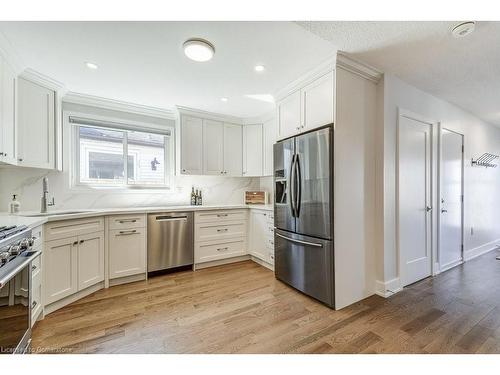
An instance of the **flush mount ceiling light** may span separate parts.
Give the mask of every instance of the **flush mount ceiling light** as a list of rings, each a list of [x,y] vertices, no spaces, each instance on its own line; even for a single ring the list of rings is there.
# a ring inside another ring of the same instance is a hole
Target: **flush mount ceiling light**
[[[464,22],[459,24],[452,29],[452,35],[456,38],[461,38],[466,36],[470,34],[474,31],[475,27],[475,22],[471,21],[467,21],[469,22]]]
[[[99,69],[98,68],[97,64],[90,62],[85,62],[86,67],[93,70]]]
[[[223,102],[227,102],[228,100],[228,98],[224,97],[222,97],[221,100]]]
[[[256,65],[254,68],[255,71],[258,72],[262,72],[266,69],[265,68],[263,65]]]
[[[215,47],[209,42],[203,39],[197,38],[192,38],[183,43],[183,47],[185,55],[190,59],[194,61],[201,62],[205,62],[211,60],[215,52]]]

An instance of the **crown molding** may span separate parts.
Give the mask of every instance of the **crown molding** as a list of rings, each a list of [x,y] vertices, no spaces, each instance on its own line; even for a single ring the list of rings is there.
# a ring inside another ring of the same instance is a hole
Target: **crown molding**
[[[34,70],[30,68],[26,68],[21,74],[21,77],[49,88],[55,91],[67,91],[64,84],[54,79]]]
[[[111,110],[131,113],[145,116],[161,118],[175,120],[177,117],[175,112],[168,109],[149,106],[111,99],[85,94],[73,92],[68,92],[62,99],[63,102],[68,103],[90,106]]]
[[[305,86],[309,83],[322,76],[335,69],[337,56],[337,50],[335,53],[328,57],[325,61],[306,73],[304,74],[281,89],[274,95],[276,103],[293,92],[298,90]]]
[[[180,115],[188,115],[192,116],[199,117],[216,121],[226,122],[230,123],[241,124],[245,123],[244,119],[239,117],[221,114],[202,110],[189,107],[181,106],[176,106],[177,109]]]
[[[16,74],[18,74],[23,71],[26,67],[21,58],[17,54],[15,50],[12,45],[2,32],[0,32],[0,55],[2,55],[7,62],[14,70]]]
[[[350,72],[358,75],[364,78],[372,81],[376,83],[380,80],[383,74],[382,72],[375,68],[350,56],[344,52],[339,52],[337,56],[337,61],[336,66],[342,68]]]

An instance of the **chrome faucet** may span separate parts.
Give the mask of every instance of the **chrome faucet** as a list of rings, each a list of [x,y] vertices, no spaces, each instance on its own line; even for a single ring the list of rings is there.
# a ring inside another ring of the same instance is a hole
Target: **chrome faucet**
[[[42,188],[41,209],[41,213],[46,213],[48,208],[48,206],[55,206],[55,201],[53,196],[51,202],[48,202],[48,178],[44,176],[42,183]]]

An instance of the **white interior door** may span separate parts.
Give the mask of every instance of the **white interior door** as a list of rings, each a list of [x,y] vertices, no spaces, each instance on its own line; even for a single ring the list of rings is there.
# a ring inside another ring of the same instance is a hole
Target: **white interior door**
[[[441,137],[441,183],[440,190],[441,194],[440,201],[440,213],[439,260],[441,271],[448,269],[462,262],[462,249],[463,201],[463,135],[442,128]]]
[[[399,204],[399,234],[400,274],[402,287],[408,285],[431,275],[432,254],[431,239],[431,125],[405,116],[399,115],[399,164],[398,168]]]

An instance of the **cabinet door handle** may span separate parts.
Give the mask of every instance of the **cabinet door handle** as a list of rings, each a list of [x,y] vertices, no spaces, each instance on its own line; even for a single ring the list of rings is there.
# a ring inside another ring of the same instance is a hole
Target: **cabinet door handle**
[[[217,248],[217,251],[224,251],[230,249],[227,247],[223,247],[225,248]]]
[[[18,158],[18,161],[21,162],[23,161],[23,158]]]
[[[0,156],[8,156],[2,152],[0,152]]]
[[[217,214],[217,217],[226,217],[229,215],[227,214]]]
[[[32,265],[32,271],[36,270],[37,268],[37,266],[36,265]]]
[[[123,224],[124,223],[130,222],[133,223],[137,222],[137,219],[122,219],[124,220],[119,220],[119,223]]]
[[[118,235],[127,235],[138,234],[137,230],[131,230],[127,231],[120,231]]]
[[[31,308],[33,309],[37,306],[37,302],[35,301],[33,301],[32,304]]]
[[[76,242],[73,242],[73,246],[74,246],[78,245],[78,241],[74,241]]]
[[[217,232],[227,232],[228,230],[228,228],[225,228],[221,229],[217,229]]]
[[[80,244],[84,243],[84,240],[80,240],[79,243]]]

